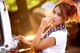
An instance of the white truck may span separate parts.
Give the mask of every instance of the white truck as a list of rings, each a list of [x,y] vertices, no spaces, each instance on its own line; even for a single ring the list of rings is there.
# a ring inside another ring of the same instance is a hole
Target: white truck
[[[5,2],[2,0],[0,0],[0,53],[9,53],[13,52],[14,53],[18,53],[12,50],[14,50],[18,51],[16,50],[17,44],[17,43],[12,36],[11,28],[10,23],[8,12],[6,6]]]

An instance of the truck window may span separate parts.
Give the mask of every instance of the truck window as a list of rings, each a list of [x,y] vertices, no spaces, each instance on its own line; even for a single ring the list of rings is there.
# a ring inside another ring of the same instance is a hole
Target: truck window
[[[1,15],[1,11],[0,13],[0,46],[2,46],[4,42],[4,37],[2,25]]]

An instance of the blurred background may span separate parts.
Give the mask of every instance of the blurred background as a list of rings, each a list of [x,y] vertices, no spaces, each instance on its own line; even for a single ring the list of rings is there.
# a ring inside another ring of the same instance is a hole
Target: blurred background
[[[40,9],[41,5],[48,1],[50,1],[56,3],[60,0],[5,0],[5,1],[7,5],[8,11],[9,9],[9,14],[11,21],[12,30],[13,34],[17,35],[20,34],[25,36],[26,35],[31,35],[35,34],[40,24],[40,19],[41,21],[42,16],[39,11],[40,11]]]
[[[11,26],[12,30],[12,34],[18,36],[16,35],[21,35],[26,36],[24,37],[28,40],[32,40],[34,38],[37,31],[39,27],[41,19],[45,16],[40,13],[41,7],[45,2],[49,1],[54,3],[55,4],[59,2],[60,1],[65,1],[66,3],[66,1],[70,3],[75,3],[79,8],[77,9],[80,9],[80,4],[79,6],[80,0],[5,0],[5,2],[7,6],[10,18]],[[79,22],[80,24],[80,19],[75,18],[73,19],[69,19],[69,20],[66,24],[67,28],[69,32],[68,41],[68,45],[74,46],[78,45],[76,46],[79,47],[80,41],[80,40],[76,40],[79,39],[80,39],[80,33],[78,36],[78,34],[80,31],[79,26],[80,26]],[[25,45],[22,43],[23,46],[19,47],[20,48],[27,48],[30,46]],[[25,53],[30,53],[30,51],[26,51],[28,52],[22,52]],[[80,13],[80,11],[77,12]],[[70,53],[72,52],[67,52]],[[80,51],[78,52],[80,53]],[[74,41],[75,40],[77,41]],[[75,43],[77,44],[74,44]]]

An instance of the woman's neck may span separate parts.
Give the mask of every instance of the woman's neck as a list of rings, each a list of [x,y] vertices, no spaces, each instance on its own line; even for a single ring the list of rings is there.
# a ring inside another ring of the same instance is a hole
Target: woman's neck
[[[59,24],[57,25],[51,25],[52,28],[55,28],[61,25],[66,25],[64,24]]]

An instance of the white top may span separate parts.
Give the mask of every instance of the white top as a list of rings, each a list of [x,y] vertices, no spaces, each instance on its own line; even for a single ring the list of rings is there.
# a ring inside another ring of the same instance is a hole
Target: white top
[[[42,49],[42,53],[65,53],[66,44],[67,40],[67,30],[65,29],[61,30],[59,30],[51,33],[49,36],[50,37],[55,37],[56,41],[56,45],[43,50]]]

